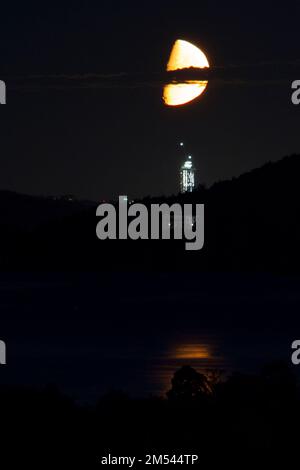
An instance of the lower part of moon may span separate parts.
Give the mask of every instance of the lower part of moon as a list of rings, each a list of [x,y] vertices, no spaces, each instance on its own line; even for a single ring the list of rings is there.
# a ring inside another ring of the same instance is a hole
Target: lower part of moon
[[[208,81],[189,81],[182,83],[172,83],[165,85],[163,95],[163,99],[165,104],[169,106],[177,106],[185,104],[193,100],[201,95],[205,90],[207,86]]]

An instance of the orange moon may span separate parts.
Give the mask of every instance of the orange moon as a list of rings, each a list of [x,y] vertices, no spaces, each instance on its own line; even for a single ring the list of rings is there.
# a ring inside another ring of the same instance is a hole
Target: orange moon
[[[198,68],[209,68],[209,63],[204,53],[196,46],[186,41],[180,39],[175,41],[170,56],[167,66],[167,71],[174,71],[191,67]],[[163,99],[165,104],[169,106],[177,106],[185,104],[193,100],[201,95],[207,87],[207,81],[191,80],[182,83],[170,83],[164,86]]]

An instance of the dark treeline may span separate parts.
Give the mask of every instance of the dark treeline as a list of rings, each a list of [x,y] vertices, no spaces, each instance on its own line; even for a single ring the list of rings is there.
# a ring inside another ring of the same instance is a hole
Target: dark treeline
[[[299,391],[293,374],[286,364],[280,362],[267,365],[258,376],[234,374],[223,381],[219,373],[202,374],[188,366],[184,366],[174,374],[171,387],[165,398],[132,399],[122,392],[114,391],[104,396],[93,406],[78,406],[52,386],[41,390],[0,387],[1,440],[0,468],[24,468],[83,468],[88,469],[99,468],[99,458],[103,455],[143,456],[148,453],[163,454],[195,453],[199,455],[198,467],[209,464],[214,468],[215,464],[241,463],[246,458],[244,466],[251,461],[256,464],[265,461],[270,465],[297,452],[298,437],[297,432],[300,413]]]
[[[101,270],[121,268],[172,269],[179,270],[188,266],[188,270],[259,270],[281,272],[299,272],[300,206],[300,188],[299,184],[300,164],[300,156],[294,155],[274,163],[270,163],[230,181],[220,182],[207,189],[200,186],[193,194],[156,198],[147,197],[140,201],[147,205],[160,202],[199,203],[205,203],[205,244],[203,249],[197,252],[186,252],[182,241],[116,240],[99,241],[96,236],[96,204],[85,202],[77,202],[68,198],[56,199],[27,197],[9,193],[0,193],[1,220],[0,227],[2,246],[0,257],[0,269],[23,270],[34,269]]]

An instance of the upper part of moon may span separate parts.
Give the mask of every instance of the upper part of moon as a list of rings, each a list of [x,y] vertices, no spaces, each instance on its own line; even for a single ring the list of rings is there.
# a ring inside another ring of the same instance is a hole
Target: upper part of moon
[[[209,67],[209,64],[207,58],[203,52],[197,47],[187,41],[178,39],[174,43],[167,66],[167,71],[173,71],[190,67],[201,68]]]

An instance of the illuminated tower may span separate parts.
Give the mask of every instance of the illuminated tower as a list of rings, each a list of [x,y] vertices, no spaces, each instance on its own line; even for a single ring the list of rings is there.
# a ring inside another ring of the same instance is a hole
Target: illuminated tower
[[[195,169],[192,162],[192,157],[189,155],[181,167],[180,174],[180,189],[181,193],[191,192],[194,190],[195,184]],[[179,144],[182,148],[185,145],[182,143]]]

